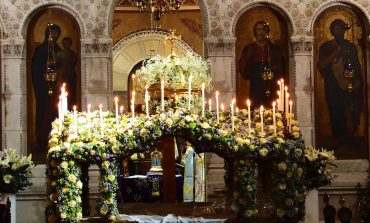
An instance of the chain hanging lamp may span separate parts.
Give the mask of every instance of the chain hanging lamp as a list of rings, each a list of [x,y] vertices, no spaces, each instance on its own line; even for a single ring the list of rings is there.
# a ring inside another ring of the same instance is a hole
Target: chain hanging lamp
[[[267,48],[267,58],[266,62],[262,62],[262,66],[261,73],[262,78],[265,82],[265,93],[268,97],[270,94],[270,83],[273,77],[273,73],[271,69],[271,58],[269,46],[269,34],[270,30],[269,25],[266,21],[263,25],[263,31],[265,36]]]
[[[44,78],[48,85],[48,93],[50,97],[53,93],[53,89],[57,78],[56,63],[54,45],[54,39],[53,41],[54,36],[52,34],[52,30],[51,28],[53,24],[52,23],[48,23],[48,28],[49,32],[48,39],[48,53],[46,65],[46,70],[44,74]]]

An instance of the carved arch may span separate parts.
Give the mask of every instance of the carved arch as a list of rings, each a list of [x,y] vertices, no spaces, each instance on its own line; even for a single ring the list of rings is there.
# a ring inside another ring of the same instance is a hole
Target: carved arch
[[[48,3],[44,3],[39,5],[28,12],[27,14],[21,22],[22,25],[21,30],[21,34],[24,39],[26,39],[27,33],[27,29],[29,25],[30,22],[35,15],[42,10],[48,8],[57,8],[65,11],[72,15],[78,23],[82,39],[85,35],[85,29],[83,21],[80,16],[80,13],[79,13],[74,9],[68,5],[61,3],[51,3],[53,4]]]
[[[364,20],[366,17],[366,25],[367,27],[369,23],[370,25],[370,16],[369,12],[364,9],[358,2],[354,1],[348,2],[350,1],[327,1],[329,2],[325,2],[317,8],[316,9],[314,12],[312,17],[311,18],[309,26],[309,31],[312,35],[313,33],[315,23],[316,25],[317,20],[324,11],[331,7],[339,5],[346,6],[351,6],[355,8],[360,12],[363,14],[359,16],[362,16]]]
[[[290,33],[294,33],[296,32],[296,28],[294,25],[293,19],[290,14],[279,5],[274,2],[271,1],[267,2],[262,1],[257,3],[255,2],[250,3],[243,6],[237,12],[236,16],[232,18],[232,22],[231,31],[232,35],[235,36],[235,29],[240,17],[245,13],[243,12],[245,12],[254,7],[262,6],[266,6],[267,4],[271,5],[271,8],[277,12],[288,22],[288,26],[287,26]]]
[[[119,80],[128,80],[130,72],[136,64],[144,60],[152,57],[158,54],[163,56],[164,55],[168,55],[169,51],[169,46],[165,47],[164,42],[164,38],[169,35],[169,32],[165,30],[159,30],[155,31],[151,30],[144,30],[133,33],[122,39],[113,47],[113,65],[112,63],[113,71],[113,83],[115,83]],[[176,41],[176,47],[175,45],[177,55],[186,55],[186,52],[194,52],[192,48],[186,42],[182,41]],[[124,89],[118,89],[114,86],[114,91],[123,91],[127,90],[127,86],[120,86]],[[152,49],[154,50],[152,53]]]

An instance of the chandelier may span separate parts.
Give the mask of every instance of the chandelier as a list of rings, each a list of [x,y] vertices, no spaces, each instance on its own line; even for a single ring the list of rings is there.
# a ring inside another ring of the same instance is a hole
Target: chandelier
[[[51,96],[53,94],[53,90],[57,77],[56,64],[54,46],[54,37],[52,28],[54,24],[50,23],[48,23],[48,33],[49,33],[47,41],[48,43],[48,50],[46,66],[46,70],[44,74],[44,78],[48,85],[48,94]]]
[[[154,21],[159,21],[161,18],[161,16],[167,13],[176,11],[181,7],[182,3],[183,0],[129,0],[132,4],[139,8],[140,12],[148,13],[152,13]]]

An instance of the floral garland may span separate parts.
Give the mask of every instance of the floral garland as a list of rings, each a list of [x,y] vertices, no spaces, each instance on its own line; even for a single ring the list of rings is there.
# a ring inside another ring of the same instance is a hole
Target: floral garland
[[[175,89],[187,89],[189,82],[189,76],[192,75],[192,83],[193,89],[200,89],[203,82],[207,87],[209,91],[210,88],[211,78],[208,73],[209,67],[209,63],[199,56],[192,53],[188,52],[185,57],[176,57],[174,58],[170,56],[164,57],[158,55],[145,61],[142,67],[136,73],[138,86],[143,89],[147,86],[149,87],[154,84],[161,83],[162,79],[165,82],[166,88]]]
[[[204,118],[200,117],[196,114],[189,114],[183,108],[146,117],[143,113],[133,118],[128,115],[120,115],[118,124],[115,116],[108,112],[103,112],[101,121],[98,111],[91,114],[79,113],[77,119],[71,112],[65,115],[63,125],[59,126],[59,120],[53,121],[49,144],[47,176],[48,190],[48,205],[46,209],[46,217],[49,222],[75,222],[82,218],[81,201],[82,186],[80,167],[82,163],[97,164],[100,168],[100,196],[97,209],[101,216],[114,220],[117,214],[117,199],[116,194],[118,187],[119,166],[117,162],[121,157],[130,155],[136,152],[143,152],[150,149],[153,144],[165,135],[176,135],[184,138],[192,144],[197,152],[213,152],[224,158],[227,163],[226,169],[227,189],[239,208],[240,216],[247,219],[254,219],[258,213],[256,206],[256,188],[254,172],[257,163],[263,161],[271,161],[273,174],[273,188],[272,193],[275,205],[275,216],[283,221],[287,219],[301,219],[304,215],[304,205],[306,186],[311,188],[321,186],[331,182],[332,178],[329,169],[334,158],[333,154],[326,151],[319,151],[311,147],[306,150],[301,137],[297,121],[291,120],[291,133],[281,113],[277,112],[276,119],[277,133],[275,137],[271,110],[264,110],[264,132],[260,123],[259,112],[255,111],[252,115],[251,124],[253,128],[249,131],[246,127],[249,123],[246,110],[241,110],[235,118],[235,131],[231,131],[230,112],[220,113],[221,124],[217,124],[214,112],[207,112]],[[59,128],[62,128],[62,135],[59,134]],[[76,135],[76,120],[77,124],[78,135]]]

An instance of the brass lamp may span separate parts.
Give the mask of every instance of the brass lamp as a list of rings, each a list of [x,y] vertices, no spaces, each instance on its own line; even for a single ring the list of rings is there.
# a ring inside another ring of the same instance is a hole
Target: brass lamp
[[[267,47],[267,60],[266,62],[262,61],[262,65],[261,76],[262,78],[265,82],[265,92],[268,97],[270,94],[270,83],[273,77],[273,73],[271,69],[270,62],[271,62],[269,44],[269,32],[270,30],[269,25],[266,21],[263,25],[263,31],[265,36]]]
[[[55,83],[57,79],[56,62],[55,57],[54,44],[51,26],[54,24],[48,23],[49,34],[48,39],[48,53],[46,66],[46,70],[44,74],[44,78],[48,85],[48,93],[50,97],[53,93],[53,90]]]

